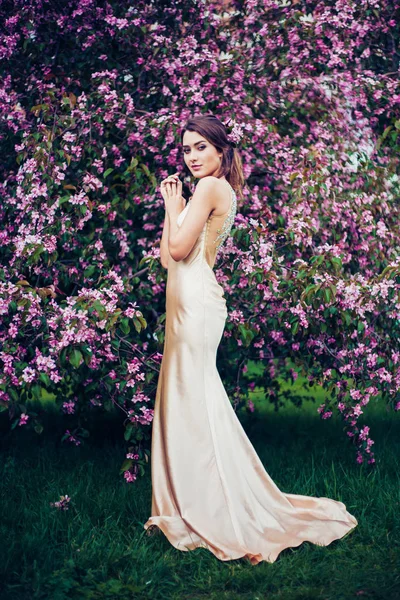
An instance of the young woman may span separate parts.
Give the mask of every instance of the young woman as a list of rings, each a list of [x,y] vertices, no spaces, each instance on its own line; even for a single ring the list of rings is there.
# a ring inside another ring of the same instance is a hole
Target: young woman
[[[346,534],[359,524],[342,502],[323,497],[318,498],[282,493],[266,471],[235,413],[216,368],[216,356],[227,316],[226,302],[223,289],[217,282],[213,269],[217,253],[230,233],[237,209],[237,197],[244,183],[240,155],[228,139],[226,127],[215,116],[206,115],[189,119],[181,135],[185,164],[199,181],[191,200],[186,204],[181,194],[182,185],[176,174],[161,182],[161,192],[165,202],[166,215],[161,245],[161,262],[168,271],[166,294],[166,327],[165,342],[156,395],[152,433],[151,463],[152,499],[151,515],[143,528],[163,532],[174,547],[185,552],[203,546],[223,561],[244,557],[254,565],[262,561],[274,562],[284,548],[297,546],[306,541],[325,546]]]

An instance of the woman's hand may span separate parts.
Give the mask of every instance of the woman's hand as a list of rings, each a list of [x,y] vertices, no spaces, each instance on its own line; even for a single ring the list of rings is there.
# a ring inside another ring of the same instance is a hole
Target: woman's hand
[[[163,180],[160,186],[160,190],[165,203],[165,209],[170,214],[180,214],[185,207],[186,201],[182,194],[182,183],[180,180],[177,172]]]

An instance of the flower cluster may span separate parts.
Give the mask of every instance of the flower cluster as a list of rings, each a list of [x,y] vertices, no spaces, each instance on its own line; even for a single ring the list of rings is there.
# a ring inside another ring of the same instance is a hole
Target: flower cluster
[[[228,133],[227,132],[227,137],[230,142],[232,147],[237,147],[239,143],[243,137],[243,128],[238,125],[233,119],[229,119],[225,124],[226,129]]]
[[[60,500],[55,502],[50,502],[50,506],[56,508],[60,510],[65,511],[69,509],[69,504],[71,500],[71,499],[68,495],[62,496],[64,495],[60,496]]]

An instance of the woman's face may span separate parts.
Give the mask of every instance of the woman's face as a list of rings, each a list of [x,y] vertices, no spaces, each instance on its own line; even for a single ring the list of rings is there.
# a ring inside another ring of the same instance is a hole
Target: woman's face
[[[182,139],[183,153],[185,162],[193,175],[198,178],[202,178],[206,176],[214,175],[220,167],[222,157],[222,153],[219,153],[214,145],[213,145],[201,135],[199,133],[186,130]],[[194,168],[195,166],[199,166],[199,168]]]

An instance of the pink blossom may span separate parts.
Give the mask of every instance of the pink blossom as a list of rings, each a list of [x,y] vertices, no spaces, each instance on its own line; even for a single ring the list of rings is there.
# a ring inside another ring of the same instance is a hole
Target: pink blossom
[[[129,483],[134,481],[137,479],[137,475],[128,470],[124,472],[124,477],[127,483]]]
[[[361,430],[359,435],[360,439],[366,439],[368,435],[370,428],[367,426],[366,426]]]
[[[33,368],[29,367],[27,367],[23,370],[22,375],[22,379],[26,382],[31,382],[35,380],[36,376],[36,372]]]
[[[19,426],[24,425],[26,424],[29,418],[29,415],[22,413],[20,416],[19,422],[18,424]]]

